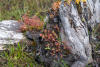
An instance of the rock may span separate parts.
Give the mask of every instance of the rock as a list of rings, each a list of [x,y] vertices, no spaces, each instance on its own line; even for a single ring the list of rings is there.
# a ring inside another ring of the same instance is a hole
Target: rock
[[[26,37],[30,40],[33,40],[38,41],[39,36],[40,32],[39,30],[39,32],[35,31],[28,31],[25,33]]]
[[[4,47],[4,44],[14,44],[19,42],[24,39],[26,38],[24,37],[23,32],[22,34],[19,30],[21,23],[17,22],[19,21],[11,20],[3,20],[5,21],[1,21],[0,24],[0,50],[4,50],[2,48],[3,45]]]

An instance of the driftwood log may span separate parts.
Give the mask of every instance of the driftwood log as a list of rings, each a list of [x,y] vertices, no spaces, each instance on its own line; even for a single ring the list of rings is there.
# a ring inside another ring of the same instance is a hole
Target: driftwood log
[[[74,1],[72,1],[70,5],[65,4],[67,5],[65,5],[63,0],[62,1],[62,2],[60,6],[59,12],[62,26],[61,27],[61,35],[60,33],[62,41],[63,41],[67,44],[66,45],[71,47],[71,51],[75,58],[77,58],[71,66],[72,67],[85,67],[85,65],[92,62],[93,61],[92,56],[92,51],[90,41],[91,38],[94,38],[90,35],[89,35],[88,31],[92,31],[93,27],[97,24],[95,23],[100,23],[100,0],[87,0],[87,2],[86,3],[82,3],[81,1],[80,6],[82,8],[77,7],[80,5],[76,5]]]

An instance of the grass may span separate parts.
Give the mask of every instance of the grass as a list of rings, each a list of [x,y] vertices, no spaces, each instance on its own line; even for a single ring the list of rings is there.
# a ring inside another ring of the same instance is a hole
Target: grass
[[[19,44],[19,42],[17,46],[18,47],[12,46],[9,47],[9,51],[5,51],[1,54],[1,58],[4,59],[0,61],[1,65],[0,67],[43,67],[43,65],[41,64],[37,64],[34,59],[34,53],[33,52],[29,53],[28,53],[24,51],[23,50],[24,46]],[[5,63],[2,63],[2,61],[4,61],[5,59]]]
[[[39,15],[43,17],[44,15],[39,14],[41,13],[45,13],[49,8],[52,4],[52,2],[57,1],[55,0],[0,0],[0,20],[7,20],[12,19],[17,20],[21,19],[21,16],[26,13],[30,16],[37,15]]]

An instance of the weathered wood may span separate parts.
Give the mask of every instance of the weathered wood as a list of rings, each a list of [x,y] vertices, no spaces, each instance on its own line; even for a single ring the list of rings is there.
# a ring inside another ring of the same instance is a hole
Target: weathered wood
[[[66,4],[66,6],[62,0],[62,2],[60,6],[59,13],[60,13],[61,25],[62,23],[61,32],[61,37],[62,41],[64,41],[67,46],[71,47],[71,51],[73,55],[77,58],[72,65],[72,67],[83,67],[87,64],[92,62],[93,61],[92,58],[92,51],[91,46],[89,40],[90,37],[88,32],[89,28],[88,30],[88,25],[93,28],[95,24],[100,22],[100,4],[99,0],[94,0],[96,1],[91,0],[87,0],[87,2],[85,4],[81,2],[80,4],[81,6],[82,11],[81,13],[83,14],[79,14],[77,5],[76,5],[74,1],[72,2],[70,6]],[[84,18],[84,22],[83,20]]]
[[[86,1],[88,8],[89,6],[89,8],[91,12],[92,13],[91,18],[92,19],[88,20],[89,25],[90,24],[92,28],[97,24],[95,23],[100,23],[100,0],[87,0],[87,3]]]

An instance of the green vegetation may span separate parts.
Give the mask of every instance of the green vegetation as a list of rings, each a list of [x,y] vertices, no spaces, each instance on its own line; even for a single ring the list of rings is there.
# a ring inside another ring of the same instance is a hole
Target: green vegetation
[[[0,20],[4,20],[11,19],[17,20],[21,19],[21,17],[22,15],[27,13],[29,16],[37,15],[41,17],[40,18],[44,17],[45,16],[44,13],[46,13],[47,9],[48,10],[51,5],[53,1],[57,1],[55,0],[0,0]]]
[[[34,53],[30,52],[32,53],[28,53],[24,51],[23,52],[24,46],[19,44],[18,45],[17,47],[13,46],[10,46],[8,49],[8,51],[5,51],[2,53],[0,58],[4,59],[0,61],[1,65],[0,67],[43,67],[43,66],[36,63],[34,59]],[[5,61],[5,63],[2,63],[2,61]]]
[[[50,6],[51,8],[52,2],[57,1],[55,0],[0,0],[0,21],[3,20],[12,20],[10,19],[15,20],[19,20],[23,18],[21,17],[25,14],[29,15],[27,16],[32,16],[36,15],[40,17],[40,19],[44,20],[42,19],[45,17],[46,13],[46,12],[49,8]],[[43,67],[43,65],[39,64],[36,63],[34,59],[34,54],[36,53],[28,53],[22,50],[24,49],[24,48],[22,44],[20,45],[19,43],[17,47],[13,46],[10,46],[8,49],[8,51],[5,51],[0,54],[0,67]]]

